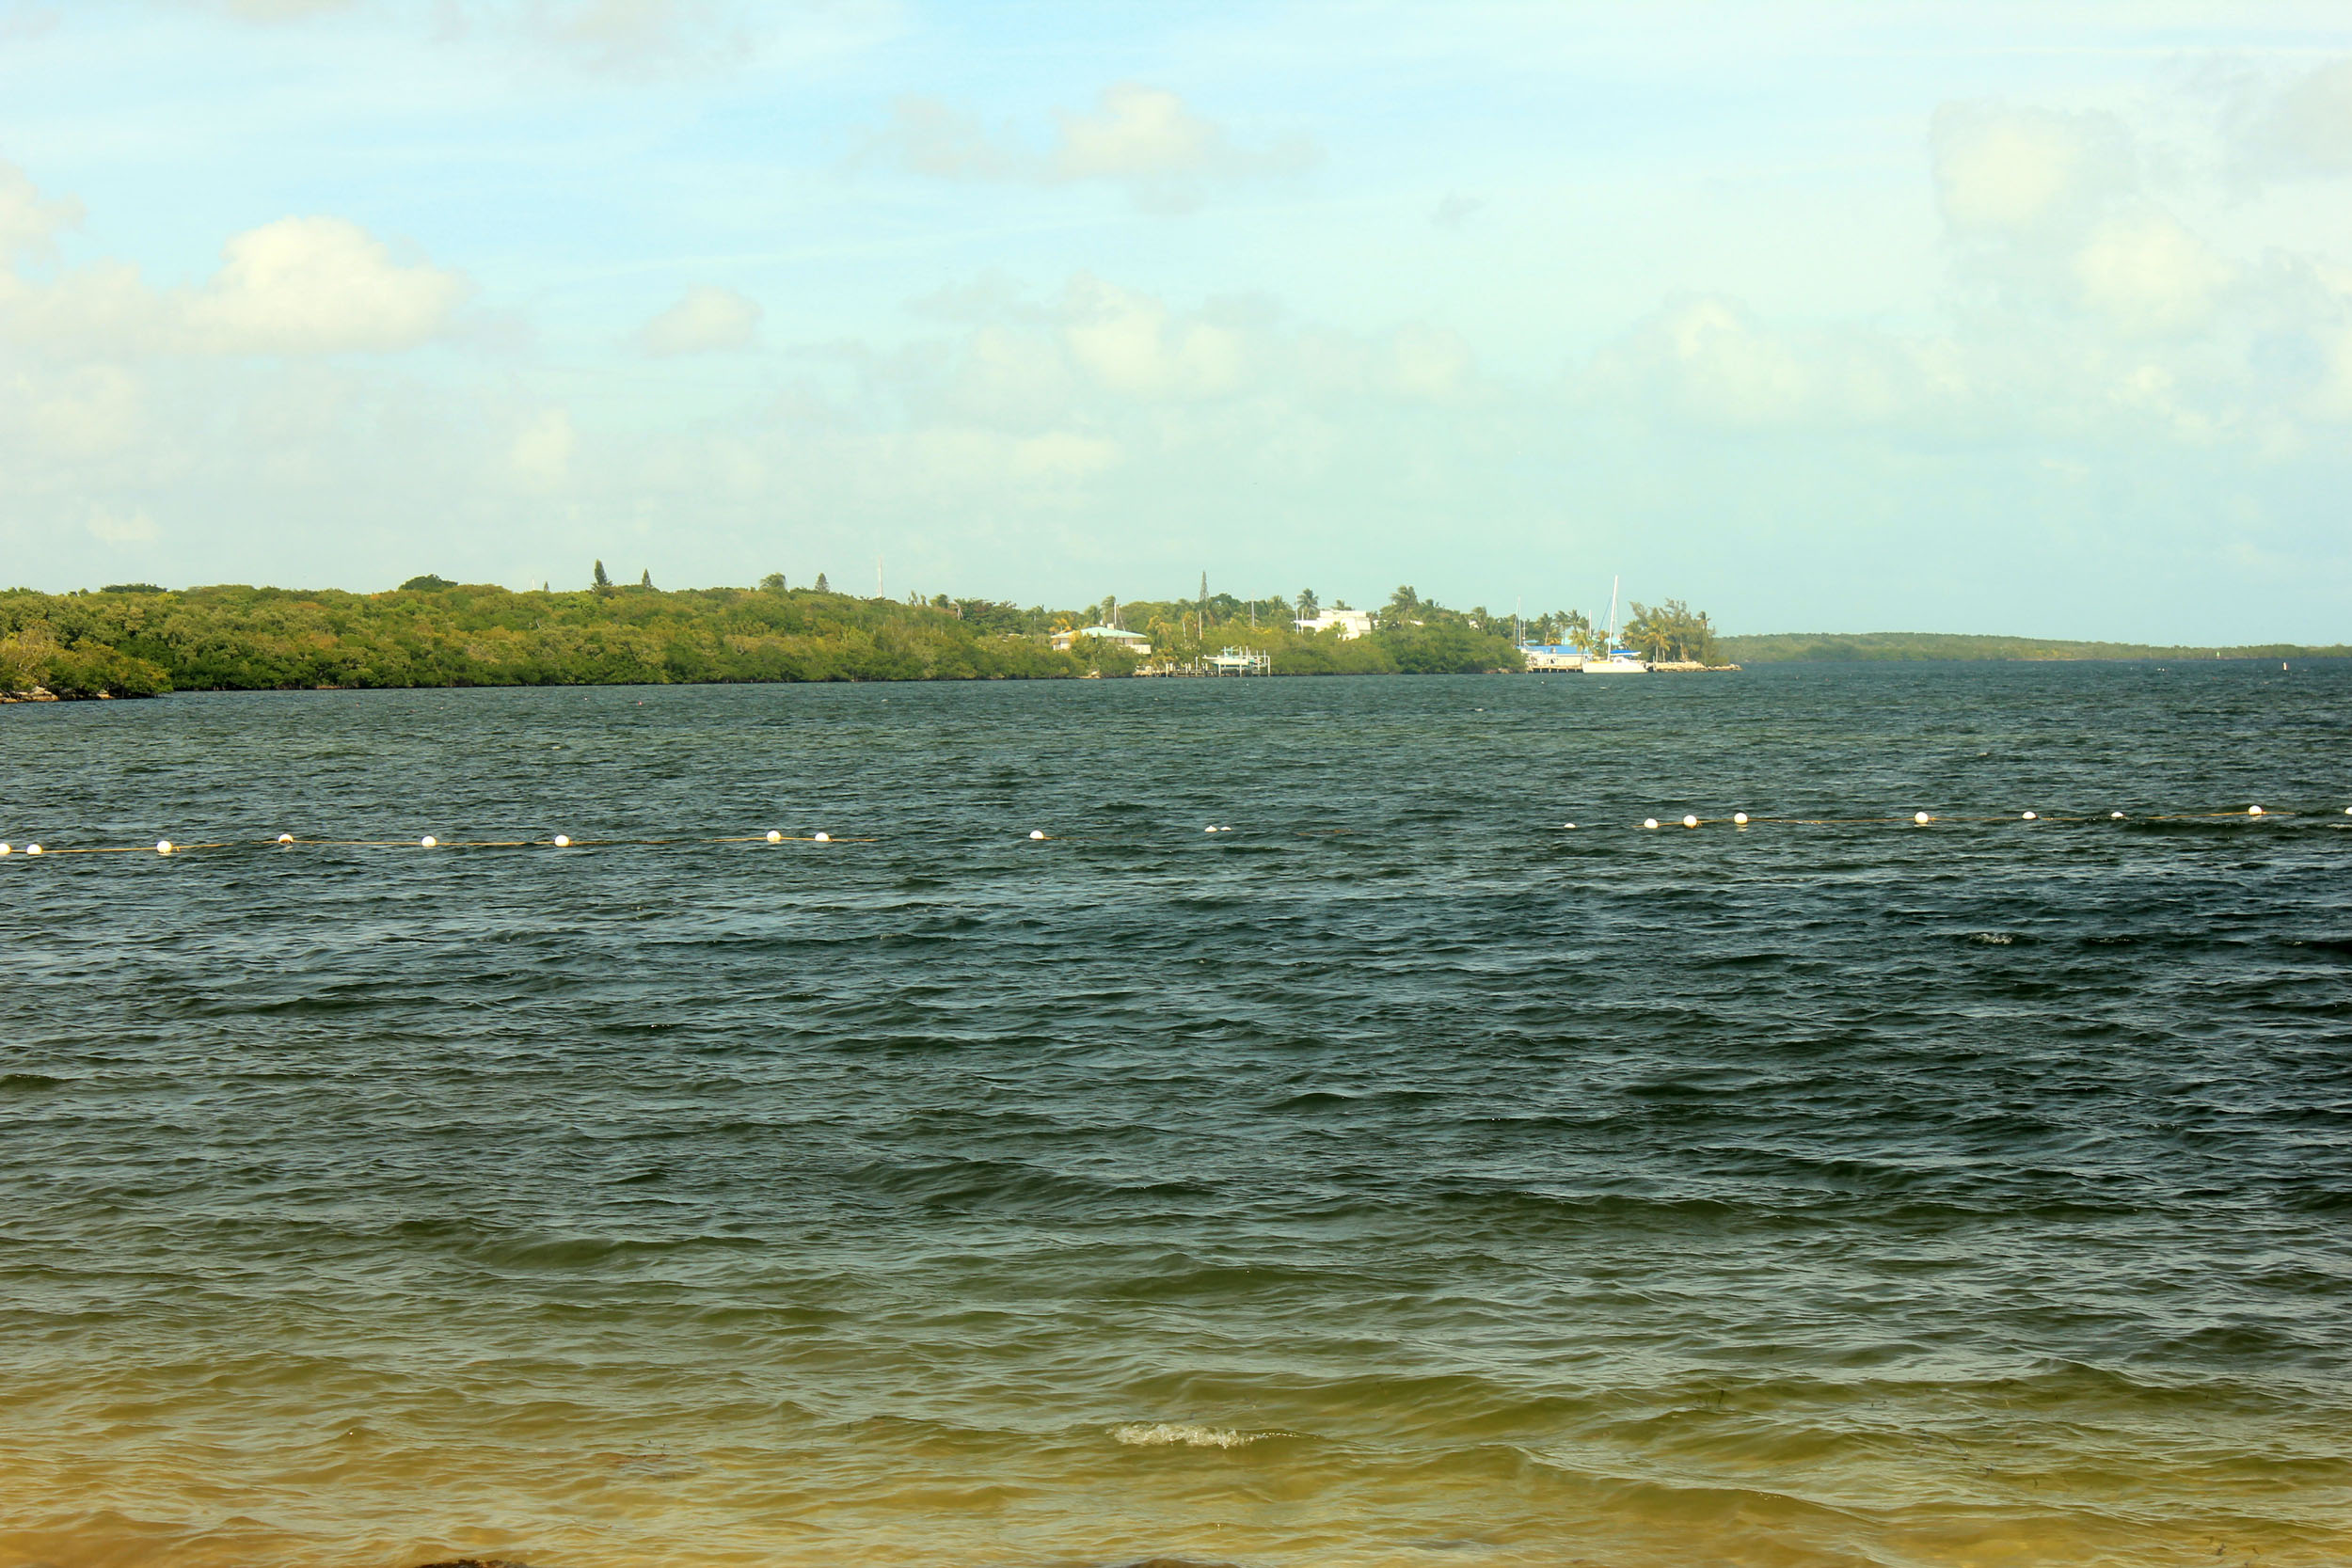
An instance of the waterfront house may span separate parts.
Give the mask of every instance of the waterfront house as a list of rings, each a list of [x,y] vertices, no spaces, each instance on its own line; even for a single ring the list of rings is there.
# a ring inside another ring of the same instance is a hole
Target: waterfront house
[[[1581,671],[1585,663],[1585,655],[1579,649],[1569,645],[1552,644],[1522,643],[1520,647],[1526,670],[1532,673],[1561,673]]]
[[[1121,628],[1097,625],[1072,631],[1056,632],[1052,636],[1050,644],[1057,651],[1069,651],[1077,640],[1091,639],[1117,645],[1138,657],[1151,655],[1152,645],[1142,635]]]
[[[1351,640],[1371,635],[1374,620],[1373,612],[1355,610],[1327,610],[1311,618],[1296,619],[1294,623],[1295,629],[1310,634],[1317,634],[1329,627],[1338,626],[1340,640]]]

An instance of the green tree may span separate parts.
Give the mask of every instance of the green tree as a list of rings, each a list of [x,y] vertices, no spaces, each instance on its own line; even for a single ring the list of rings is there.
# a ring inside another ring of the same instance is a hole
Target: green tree
[[[1311,589],[1302,589],[1296,596],[1295,607],[1297,619],[1310,620],[1314,618],[1320,613],[1319,599]]]
[[[1396,669],[1404,673],[1471,673],[1522,667],[1523,657],[1506,638],[1482,633],[1458,620],[1382,627],[1374,638],[1393,661]]]
[[[596,592],[608,594],[613,586],[603,563],[600,559],[594,562],[593,585]]]
[[[1399,585],[1393,594],[1389,603],[1379,613],[1379,624],[1384,626],[1402,627],[1418,624],[1426,619],[1427,608],[1412,585]]]
[[[785,575],[779,572],[770,572],[760,579],[759,586],[762,591],[775,593],[787,592],[787,584]]]
[[[831,592],[825,573],[820,572],[815,582],[815,592],[821,594],[827,594]]]
[[[1590,621],[1579,610],[1554,610],[1539,618],[1535,625],[1538,640],[1548,644],[1571,646],[1590,653],[1594,634]]]
[[[1631,605],[1632,616],[1623,631],[1627,643],[1654,660],[1663,662],[1684,661],[1717,662],[1716,635],[1707,613],[1692,611],[1685,601],[1670,599],[1658,606]]]

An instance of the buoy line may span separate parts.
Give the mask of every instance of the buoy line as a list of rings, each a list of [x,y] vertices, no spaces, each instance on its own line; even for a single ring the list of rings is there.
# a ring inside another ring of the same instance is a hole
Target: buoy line
[[[2028,809],[2002,816],[1939,815],[1921,810],[1908,816],[1808,817],[1756,816],[1741,811],[1721,818],[1684,816],[1678,825],[1688,828],[1716,825],[1851,826],[2036,824],[2042,823],[2084,824],[2104,822],[2268,821],[2303,816],[2335,815],[2289,812],[2257,805],[2210,812],[2129,814],[2120,810],[2082,815],[2058,815]],[[1657,831],[1661,827],[1659,818],[1648,817],[1634,825],[1640,831]],[[2342,814],[2352,817],[2352,806],[2346,806]],[[1563,828],[1575,828],[1571,821]]]
[[[167,839],[149,845],[49,848],[27,843],[23,852],[28,855],[77,855],[151,853],[168,856],[197,851],[256,847],[288,849],[305,847],[414,849],[455,849],[625,847],[658,847],[764,843],[801,843],[819,845],[869,845],[883,842],[880,837],[845,837],[820,832],[808,836],[792,836],[771,832],[762,835],[583,839],[559,833],[546,839],[443,839],[428,834],[417,839],[351,840],[298,837],[285,832],[264,840],[228,840],[214,842],[179,842]],[[16,853],[10,844],[0,841],[0,859]]]
[[[823,831],[798,836],[769,829],[763,832],[734,835],[580,838],[559,832],[545,838],[443,839],[434,834],[400,839],[303,838],[285,832],[266,839],[180,842],[164,837],[151,844],[56,847],[31,841],[21,846],[0,840],[0,860],[119,854],[185,855],[192,852],[257,847],[280,848],[421,849],[426,850],[632,847],[744,845],[863,846],[886,842],[882,835],[838,835]],[[2242,821],[2266,823],[2337,815],[2331,807],[2324,813],[2289,811],[2256,804],[2217,811],[2130,814],[2118,809],[2085,815],[2049,814],[2030,808],[1997,816],[1935,814],[1923,810],[1900,816],[1810,817],[1757,816],[1740,810],[1721,818],[1689,813],[1665,821],[1651,816],[1631,826],[1635,832],[1657,832],[1666,824],[1691,830],[1711,827],[1822,827],[2041,825]],[[1013,841],[1089,846],[1103,840],[1069,837],[1032,828]],[[1303,829],[1286,836],[1311,838],[1355,836],[1365,831],[1352,828]],[[1232,826],[1215,823],[1202,831],[1218,838],[1237,832]],[[1572,820],[1561,822],[1558,832],[1589,831]],[[2352,818],[2352,804],[2341,812]]]

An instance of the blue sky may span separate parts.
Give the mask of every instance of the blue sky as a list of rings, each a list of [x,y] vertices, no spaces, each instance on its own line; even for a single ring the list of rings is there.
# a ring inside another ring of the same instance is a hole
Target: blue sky
[[[135,579],[383,588],[419,571],[519,585],[581,583],[593,559],[670,587],[828,573],[837,587],[970,594],[1057,603],[1217,588],[1376,602],[1401,581],[1449,604],[1598,609],[1615,574],[1635,598],[1686,597],[1733,630],[1911,628],[2172,641],[2352,640],[2352,30],[2340,5],[916,5],[848,0],[180,0],[0,1],[0,578],[49,590]]]

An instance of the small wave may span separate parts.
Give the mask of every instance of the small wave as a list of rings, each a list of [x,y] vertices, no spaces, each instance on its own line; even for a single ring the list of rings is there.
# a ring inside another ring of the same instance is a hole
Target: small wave
[[[2017,938],[2011,933],[1985,931],[1970,933],[1965,940],[1971,942],[1986,945],[2009,945],[2013,943]]]
[[[11,1072],[0,1075],[0,1093],[34,1093],[63,1086],[68,1080],[44,1074],[29,1072]]]
[[[1142,1447],[1179,1446],[1197,1448],[1237,1449],[1273,1434],[1223,1430],[1189,1423],[1126,1423],[1110,1430],[1110,1436],[1121,1445]]]

